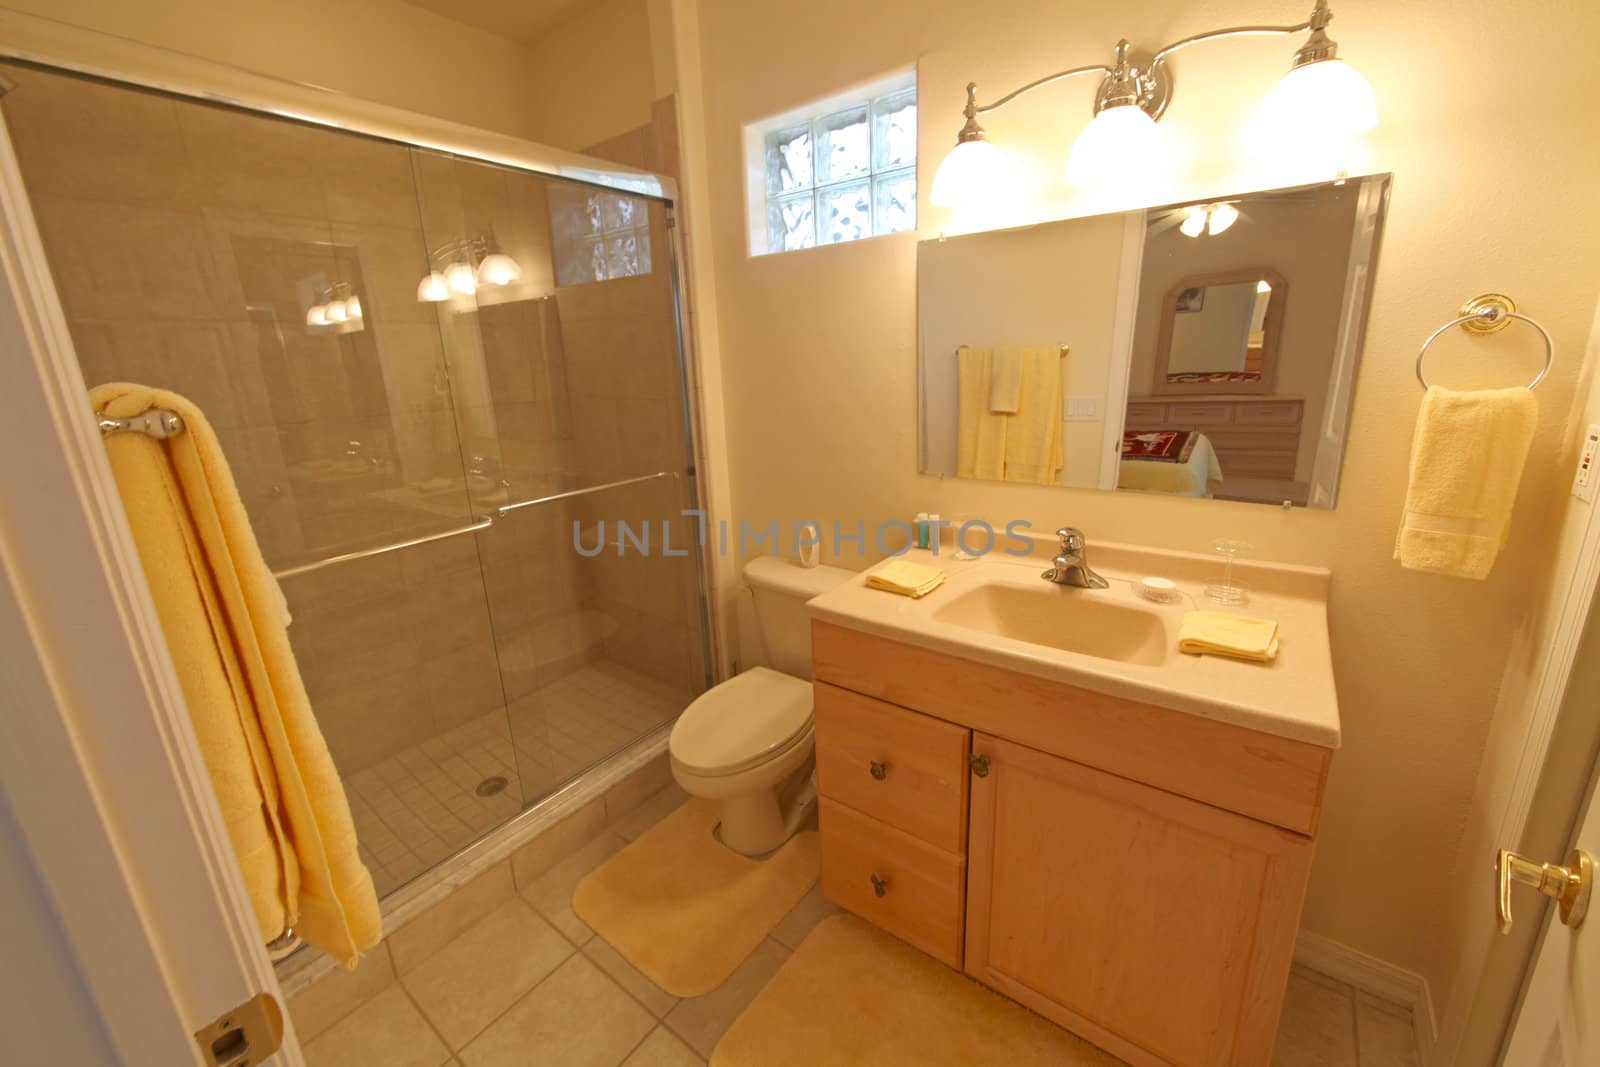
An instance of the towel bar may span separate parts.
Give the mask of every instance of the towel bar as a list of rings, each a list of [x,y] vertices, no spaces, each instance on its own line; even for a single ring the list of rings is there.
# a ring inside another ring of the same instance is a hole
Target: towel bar
[[[1416,376],[1425,391],[1430,386],[1423,373],[1423,360],[1431,344],[1450,329],[1459,326],[1476,333],[1496,333],[1515,320],[1527,323],[1535,328],[1543,338],[1546,349],[1544,366],[1527,387],[1531,391],[1543,381],[1553,366],[1554,342],[1546,328],[1532,317],[1517,312],[1515,303],[1508,297],[1498,294],[1482,294],[1461,307],[1463,314],[1435,330],[1423,343],[1416,359]]]

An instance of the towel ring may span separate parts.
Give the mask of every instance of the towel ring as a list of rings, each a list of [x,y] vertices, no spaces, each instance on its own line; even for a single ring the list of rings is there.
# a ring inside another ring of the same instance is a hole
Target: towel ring
[[[1471,301],[1462,308],[1464,314],[1436,329],[1423,343],[1416,360],[1416,378],[1425,390],[1430,386],[1423,373],[1423,359],[1432,343],[1452,328],[1460,326],[1477,333],[1497,332],[1514,320],[1522,321],[1534,327],[1544,340],[1546,350],[1544,366],[1527,387],[1531,392],[1543,381],[1553,366],[1554,342],[1546,328],[1533,318],[1515,311],[1515,305],[1509,298],[1495,294],[1486,294]]]

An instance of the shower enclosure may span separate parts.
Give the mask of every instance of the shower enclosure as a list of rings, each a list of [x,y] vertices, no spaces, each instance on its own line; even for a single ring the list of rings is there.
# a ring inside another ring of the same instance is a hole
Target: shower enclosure
[[[672,720],[709,682],[708,626],[690,417],[672,249],[672,204],[654,194],[483,162],[249,111],[18,64],[2,64],[14,87],[2,105],[86,383],[133,381],[182,393],[201,407],[221,440],[268,564],[277,572],[293,616],[290,633],[309,694],[350,797],[364,857],[383,896]]]

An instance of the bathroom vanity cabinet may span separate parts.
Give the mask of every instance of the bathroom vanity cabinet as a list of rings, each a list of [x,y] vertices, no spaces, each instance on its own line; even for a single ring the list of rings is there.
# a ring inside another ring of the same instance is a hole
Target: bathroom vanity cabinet
[[[823,891],[831,900],[1133,1064],[1268,1065],[1298,928],[1331,750],[1313,744],[1087,690],[819,621],[812,624]]]

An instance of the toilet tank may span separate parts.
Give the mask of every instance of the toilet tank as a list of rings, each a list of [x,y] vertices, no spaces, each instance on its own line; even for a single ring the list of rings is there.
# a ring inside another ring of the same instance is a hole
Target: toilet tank
[[[854,572],[825,565],[804,569],[785,557],[761,556],[750,560],[743,570],[753,594],[755,619],[767,665],[786,674],[808,680],[812,678],[811,653],[811,619],[805,607],[807,601],[842,584],[855,576]],[[746,659],[753,662],[755,657],[746,655]]]

